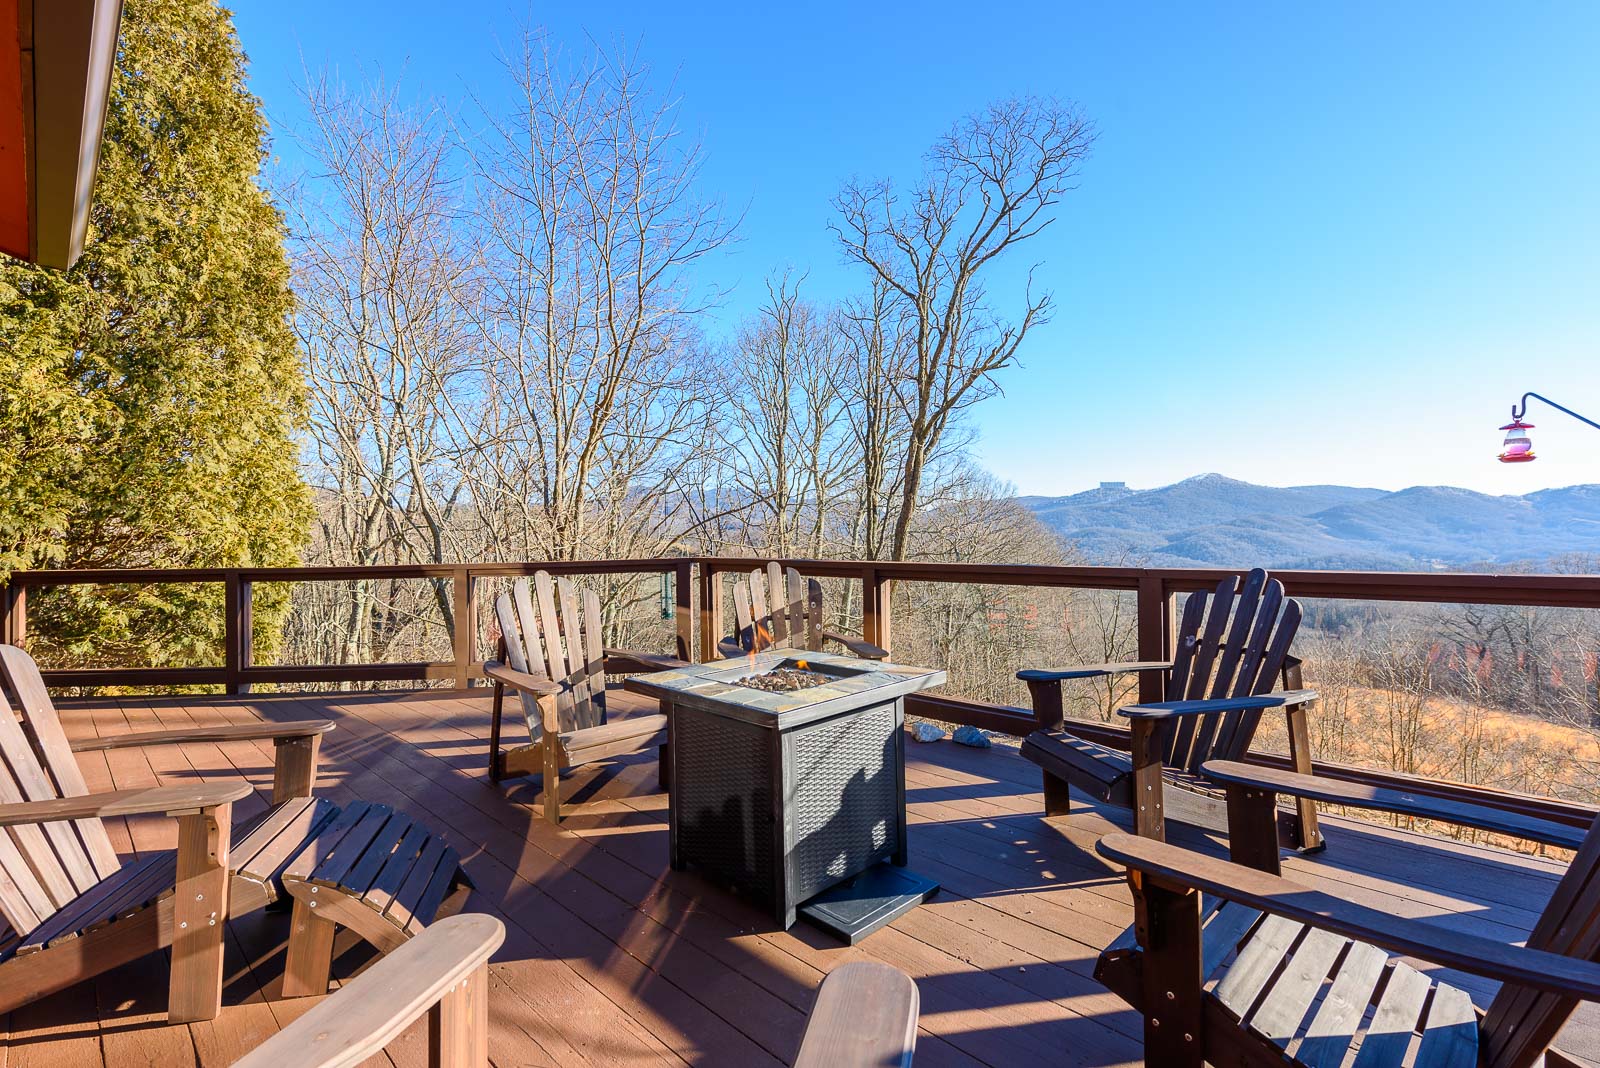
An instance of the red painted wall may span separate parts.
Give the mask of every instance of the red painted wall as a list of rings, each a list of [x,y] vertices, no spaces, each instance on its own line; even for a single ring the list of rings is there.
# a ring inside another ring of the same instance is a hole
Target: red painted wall
[[[20,258],[27,258],[30,250],[27,192],[27,165],[25,151],[22,74],[18,0],[0,0],[0,250]]]

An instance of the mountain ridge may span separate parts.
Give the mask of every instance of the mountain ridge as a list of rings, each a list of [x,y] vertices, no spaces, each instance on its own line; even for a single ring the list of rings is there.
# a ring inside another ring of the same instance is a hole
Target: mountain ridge
[[[1588,484],[1534,491],[1521,496],[1497,496],[1450,486],[1415,486],[1395,491],[1328,484],[1271,488],[1208,472],[1166,486],[1137,490],[1114,483],[1063,497],[1023,496],[1017,499],[1045,525],[1096,563],[1142,562],[1151,566],[1265,566],[1285,568],[1448,569],[1470,564],[1538,561],[1569,553],[1600,553],[1600,485]]]

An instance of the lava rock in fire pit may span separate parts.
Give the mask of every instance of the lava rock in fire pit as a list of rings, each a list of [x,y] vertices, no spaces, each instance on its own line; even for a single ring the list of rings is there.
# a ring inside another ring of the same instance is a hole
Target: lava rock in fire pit
[[[779,667],[759,675],[751,676],[738,680],[738,685],[770,692],[791,692],[822,685],[830,681],[830,677],[822,673],[803,669]]]

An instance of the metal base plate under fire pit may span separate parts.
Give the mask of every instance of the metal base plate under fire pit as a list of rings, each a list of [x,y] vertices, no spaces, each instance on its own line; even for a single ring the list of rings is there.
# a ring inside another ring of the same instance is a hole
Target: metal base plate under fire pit
[[[799,917],[852,945],[924,902],[939,890],[939,884],[918,874],[885,862],[876,865],[798,906]]]

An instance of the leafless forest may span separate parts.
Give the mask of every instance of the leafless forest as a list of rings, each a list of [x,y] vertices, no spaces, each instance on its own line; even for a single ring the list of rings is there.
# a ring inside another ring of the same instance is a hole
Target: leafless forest
[[[1093,126],[1068,103],[1035,99],[1005,100],[959,121],[930,148],[916,182],[848,181],[830,206],[839,255],[860,267],[860,292],[835,304],[810,299],[804,270],[774,264],[757,311],[730,330],[713,328],[722,296],[697,284],[695,264],[737,238],[737,217],[701,191],[702,147],[678,125],[671,91],[626,55],[556,56],[530,36],[507,59],[519,106],[507,113],[414,100],[393,86],[314,80],[306,89],[313,125],[296,133],[313,169],[283,189],[293,225],[300,336],[313,393],[304,466],[319,503],[307,564],[346,564],[607,558],[709,554],[1062,563],[1075,557],[970,459],[966,412],[995,391],[994,373],[1014,362],[1030,329],[1052,315],[1051,296],[1034,283],[991,290],[994,263],[1028,259],[1027,241],[1050,223],[1093,144]],[[1333,603],[1312,604],[1298,648],[1323,699],[1313,717],[1317,757],[1591,800],[1600,795],[1593,740],[1600,728],[1596,665],[1600,622],[1580,611]],[[1132,595],[902,582],[894,591],[896,658],[948,667],[954,693],[1024,705],[1017,667],[1133,658]],[[446,591],[421,581],[297,585],[282,656],[291,663],[414,660],[442,655],[456,626]],[[598,579],[615,644],[668,646],[662,587],[653,577]],[[1119,683],[1082,685],[1075,712],[1105,719],[1129,696]],[[859,590],[830,582],[829,603],[844,628],[858,622]],[[1566,560],[1560,567],[1592,572],[1600,561]]]

